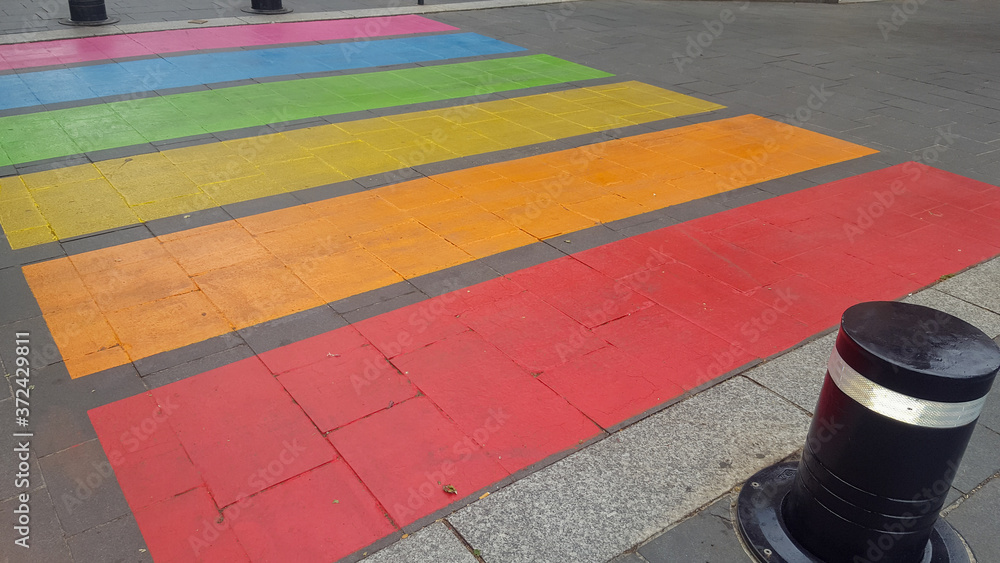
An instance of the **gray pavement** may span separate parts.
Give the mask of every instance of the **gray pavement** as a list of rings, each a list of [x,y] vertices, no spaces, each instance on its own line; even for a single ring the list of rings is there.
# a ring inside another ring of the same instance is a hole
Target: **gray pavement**
[[[924,3],[880,2],[846,5],[592,0],[548,5],[437,13],[435,19],[555,56],[727,105],[729,114],[751,113],[784,119],[796,125],[881,150],[879,154],[769,183],[762,189],[783,193],[913,159],[995,185],[1000,181],[1000,91],[997,59],[1000,5],[980,0],[928,0]],[[528,476],[367,557],[367,561],[425,563],[608,561],[625,562],[738,562],[738,551],[727,514],[731,491],[756,470],[778,460],[795,457],[805,435],[833,340],[829,334],[707,389]],[[993,391],[943,513],[966,537],[982,563],[1000,561],[1000,539],[996,534],[1000,496],[1000,391]],[[97,546],[116,541],[136,561],[149,560],[133,519],[117,512],[116,486],[105,488],[103,524],[88,528],[58,511],[61,483],[45,483],[36,492],[54,502],[36,503],[36,530],[53,532],[37,539],[52,561],[93,561]],[[968,320],[993,336],[1000,335],[1000,260],[994,259],[911,296],[906,301],[934,306]],[[123,14],[120,3],[108,6],[135,24],[184,25],[192,18],[242,18],[233,4],[218,12],[208,1],[170,1],[165,11],[149,0],[146,13]],[[38,25],[23,26],[41,7],[41,1],[5,0],[2,33],[54,30],[58,10],[38,18]],[[44,446],[55,464],[60,450],[79,441],[77,421],[67,420],[67,434]],[[297,14],[353,8],[319,0],[286,0]],[[668,211],[619,228],[633,235],[671,219]],[[12,408],[9,400],[0,401],[0,417]],[[716,26],[727,9],[735,19]],[[117,396],[134,395],[135,390],[115,389]],[[388,8],[367,3],[358,9]]]

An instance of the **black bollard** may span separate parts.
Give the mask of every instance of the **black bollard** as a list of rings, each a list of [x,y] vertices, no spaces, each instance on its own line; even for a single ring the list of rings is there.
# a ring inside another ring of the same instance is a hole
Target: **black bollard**
[[[242,8],[243,12],[268,15],[269,14],[280,14],[289,13],[293,11],[292,9],[283,7],[282,0],[251,0],[251,8]]]
[[[986,334],[960,319],[926,307],[896,302],[870,302],[852,306],[845,312],[800,462],[779,464],[760,471],[744,485],[737,498],[736,517],[740,539],[754,561],[774,563],[950,563],[969,562],[973,558],[961,537],[939,514],[988,393],[1000,366],[1000,349]]]
[[[113,24],[119,22],[121,18],[115,17],[108,17],[104,0],[69,0],[69,4],[70,18],[61,18],[57,21],[62,25],[83,26],[97,26]]]

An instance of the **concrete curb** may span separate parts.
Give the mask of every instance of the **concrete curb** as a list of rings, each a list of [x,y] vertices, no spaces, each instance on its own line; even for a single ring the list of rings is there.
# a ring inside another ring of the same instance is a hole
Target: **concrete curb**
[[[201,20],[157,22],[105,26],[101,27],[69,27],[62,29],[0,35],[0,44],[15,44],[64,39],[183,29],[189,29],[273,23],[349,19],[458,11],[464,11],[577,2],[582,0],[476,0],[474,1],[435,5],[424,5],[303,13],[296,12],[278,15],[255,15],[243,17],[230,17]],[[194,21],[205,21],[201,24],[191,23]]]

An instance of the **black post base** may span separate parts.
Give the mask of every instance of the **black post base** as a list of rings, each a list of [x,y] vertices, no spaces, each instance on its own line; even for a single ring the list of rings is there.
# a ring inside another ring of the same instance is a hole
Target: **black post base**
[[[248,13],[255,14],[265,15],[282,14],[291,13],[293,10],[290,8],[282,8],[274,10],[269,10],[249,8],[241,8],[241,11]]]
[[[251,0],[251,6],[248,8],[242,8],[241,11],[248,13],[266,15],[283,14],[292,12],[292,9],[284,7],[281,0]]]
[[[741,544],[752,560],[758,563],[835,563],[821,560],[799,545],[787,530],[782,512],[782,504],[786,495],[792,487],[798,468],[798,462],[787,462],[770,466],[758,472],[745,483],[738,495],[733,518]],[[975,558],[957,531],[944,518],[938,518],[922,558],[912,563],[975,563]],[[873,563],[882,558],[877,546],[873,546],[872,553],[858,554],[851,563]]]
[[[57,20],[61,25],[76,26],[101,26],[114,24],[120,22],[120,18],[110,16],[105,19],[94,21],[75,21],[69,18],[61,18]]]

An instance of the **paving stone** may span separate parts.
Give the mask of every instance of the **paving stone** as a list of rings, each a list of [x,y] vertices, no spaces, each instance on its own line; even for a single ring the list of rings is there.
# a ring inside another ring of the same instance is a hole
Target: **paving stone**
[[[978,424],[986,427],[996,432],[1000,433],[1000,384],[995,382],[993,388],[989,394],[982,413],[979,419]]]
[[[776,358],[767,361],[748,371],[744,375],[754,380],[810,413],[814,411],[824,379],[827,368],[827,362],[833,349],[837,333],[833,332]]]
[[[344,319],[330,307],[324,305],[241,330],[237,332],[249,346],[258,354],[333,330],[346,325]]]
[[[765,200],[775,196],[774,194],[754,186],[750,186],[715,195],[715,201],[728,208],[734,208]]]
[[[371,563],[473,563],[477,560],[449,529],[443,523],[435,523],[419,531],[364,559]]]
[[[377,303],[419,291],[409,281],[404,281],[349,297],[329,304],[332,309],[338,313],[343,314],[350,313]]]
[[[153,236],[149,229],[144,225],[138,225],[95,234],[80,238],[64,240],[60,243],[68,256],[99,249],[107,248],[121,244],[148,239]]]
[[[248,358],[254,355],[254,351],[247,345],[239,345],[234,347],[159,371],[143,377],[143,381],[148,389],[153,389],[227,365],[234,362]]]
[[[423,293],[429,297],[435,297],[453,291],[493,279],[500,276],[498,272],[479,260],[429,274],[423,275],[409,280],[409,282]]]
[[[501,274],[507,274],[564,256],[564,254],[547,244],[539,242],[483,258],[482,261]]]
[[[817,185],[831,182],[852,176],[880,169],[885,167],[883,163],[869,156],[854,160],[830,165],[815,169],[803,172],[799,176]],[[870,144],[866,142],[866,147]]]
[[[484,559],[496,563],[573,560],[581,562],[605,562],[720,495],[751,473],[785,456],[804,440],[808,417],[792,405],[741,377],[725,382],[642,421],[513,484],[456,513],[449,520],[469,543],[482,551]]]
[[[160,236],[208,225],[228,221],[234,219],[231,215],[221,208],[206,209],[146,222],[145,225],[154,236]]]
[[[944,507],[942,510],[942,512],[947,509],[958,500],[965,495],[959,490],[951,486],[948,493],[945,498]]]
[[[0,502],[0,541],[4,547],[4,561],[11,561],[19,563],[71,563],[73,559],[63,535],[53,502],[46,487],[36,487],[29,491],[30,531],[27,550],[13,544],[18,536],[14,529],[14,512],[20,505],[19,499],[10,499]]]
[[[60,451],[96,437],[87,414],[88,409],[143,392],[145,388],[133,366],[123,366],[74,380],[70,379],[63,362],[40,368],[33,368],[31,382],[35,387],[32,391],[32,406],[31,421],[35,434],[32,445],[42,457]]]
[[[678,561],[684,561],[712,563],[730,563],[742,560],[747,557],[736,535],[730,512],[731,495],[726,495],[688,519],[651,540],[639,548],[638,552],[650,563],[670,563]]]
[[[997,290],[1000,285],[1000,258],[996,258],[959,274],[937,285],[935,289],[991,311],[1000,314],[1000,294]]]
[[[300,203],[310,203],[363,191],[366,187],[356,181],[353,180],[324,185],[297,191],[293,194]],[[415,174],[414,177],[419,176]]]
[[[138,372],[143,377],[211,355],[246,343],[238,333],[229,333],[165,352],[159,353],[148,357],[135,360],[133,364]]]
[[[1000,561],[1000,543],[996,539],[996,524],[1000,519],[1000,478],[994,478],[974,495],[960,504],[957,508],[948,514],[946,518],[963,536],[973,551],[978,561],[986,562],[991,561]]]
[[[42,316],[34,316],[29,318],[15,321],[0,327],[0,361],[8,373],[14,373],[16,358],[15,348],[17,347],[15,335],[19,333],[28,333],[30,353],[28,357],[30,369],[33,371],[55,363],[61,361],[61,357],[53,339]]]
[[[783,195],[796,192],[814,186],[815,184],[797,175],[795,176],[789,176],[757,184],[757,188],[775,195]]]
[[[84,153],[87,159],[93,162],[138,156],[138,155],[147,154],[158,152],[159,148],[149,143],[142,143],[121,147],[92,151]]]
[[[587,250],[625,238],[622,234],[610,228],[606,224],[593,227],[545,240],[545,243],[567,255]]]
[[[58,257],[65,256],[65,251],[59,243],[55,242],[52,242],[30,247],[18,249],[10,252],[0,253],[0,270],[14,265],[23,265],[46,260]],[[7,244],[6,237],[3,244]]]
[[[38,306],[21,270],[18,266],[0,270],[0,285],[3,289],[0,299],[0,326],[6,325],[42,315]],[[0,338],[14,338],[13,333],[4,332],[0,332]]]
[[[427,295],[420,291],[414,291],[384,300],[344,313],[343,317],[347,322],[352,324],[376,316],[380,314],[398,309],[428,299]]]
[[[955,478],[952,484],[955,488],[967,494],[1000,470],[1000,435],[984,426],[977,426],[964,455]]]
[[[210,132],[204,134],[175,138],[162,141],[154,141],[151,144],[161,150],[165,150],[195,146],[216,142],[217,140]]]
[[[79,534],[70,537],[67,541],[75,561],[81,562],[96,561],[131,563],[151,562],[153,560],[133,516],[128,514],[115,520],[89,529]]]
[[[666,209],[666,213],[669,217],[681,222],[699,218],[725,211],[728,208],[717,201],[717,196],[709,196],[711,197],[698,199],[672,206]]]
[[[904,302],[927,306],[955,316],[975,326],[987,334],[992,339],[1000,335],[1000,315],[993,312],[974,305],[933,288],[910,295],[902,300]]]
[[[77,165],[85,165],[91,162],[85,155],[72,155],[70,156],[58,157],[46,159],[20,164],[15,164],[15,168],[17,169],[17,173],[23,175]]]
[[[0,481],[0,500],[5,500],[11,498],[24,491],[24,487],[19,487],[15,475],[20,471],[15,471],[15,453],[8,454],[10,467],[6,469],[8,477]],[[29,475],[34,476],[30,482],[35,487],[40,487],[43,481],[39,478],[41,474],[38,464],[38,453],[32,450],[29,454]],[[0,401],[0,420],[9,421],[15,421],[15,400],[9,397]],[[5,432],[0,438],[0,447],[5,452],[15,452],[14,448],[18,447],[19,440],[23,442],[25,438],[12,436],[14,432]],[[30,427],[23,430],[30,430]]]
[[[656,217],[651,213],[646,215],[647,218],[651,218],[651,220],[624,226],[617,229],[620,234],[626,238],[636,236],[675,225],[681,221],[670,217]]]
[[[237,219],[268,212],[300,205],[302,202],[289,192],[275,195],[243,201],[223,206],[223,209],[232,217]]]
[[[114,474],[114,468],[108,460],[100,444],[95,438],[76,446],[40,458],[40,464],[47,488],[52,498],[63,529],[70,536],[98,525],[107,523],[130,512]]]

